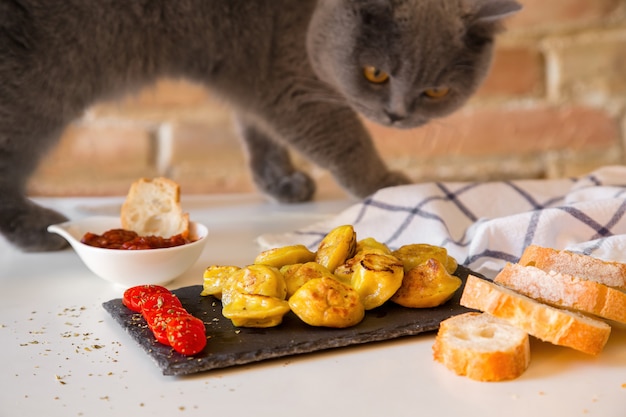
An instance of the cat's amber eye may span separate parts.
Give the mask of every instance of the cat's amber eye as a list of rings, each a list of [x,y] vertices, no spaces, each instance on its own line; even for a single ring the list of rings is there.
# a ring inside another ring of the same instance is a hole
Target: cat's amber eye
[[[376,84],[381,84],[386,82],[389,78],[389,74],[373,66],[365,66],[363,70],[365,78],[370,82]]]
[[[450,93],[451,89],[448,87],[436,87],[434,88],[430,88],[425,90],[424,93],[425,96],[432,99],[441,99],[445,97]]]

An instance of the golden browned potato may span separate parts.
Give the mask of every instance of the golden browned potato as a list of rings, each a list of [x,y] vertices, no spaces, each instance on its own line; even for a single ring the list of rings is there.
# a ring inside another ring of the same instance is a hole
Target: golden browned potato
[[[290,309],[287,301],[279,298],[253,294],[246,294],[235,292],[224,292],[222,314],[227,318],[231,320],[234,326],[241,327],[253,327],[260,328],[273,327],[279,325],[282,321],[284,316]]]
[[[234,273],[229,280],[228,290],[245,294],[253,294],[279,298],[284,300],[286,296],[286,284],[283,276],[277,268],[265,265],[255,265],[253,264],[239,270]]]
[[[362,258],[363,253],[361,253],[349,259],[348,259],[334,270],[333,275],[340,281],[348,285],[351,285],[352,276],[354,272],[355,266]]]
[[[413,308],[426,308],[439,306],[451,298],[461,285],[462,282],[460,278],[450,275],[439,260],[432,258],[408,271],[405,275],[401,286],[395,294],[391,297],[391,301],[403,306]]]
[[[452,257],[449,256],[446,249],[442,247],[426,244],[410,244],[402,246],[391,253],[403,262],[406,272],[418,265],[423,263],[432,258],[436,259],[444,265],[449,274],[453,274],[456,270],[458,265],[456,260]]]
[[[356,325],[363,319],[365,310],[358,293],[352,288],[332,278],[324,277],[310,280],[300,287],[289,300],[289,305],[292,311],[304,322],[312,326],[344,328]]]
[[[372,309],[381,305],[391,297],[401,286],[404,274],[403,264],[394,256],[377,253],[365,253],[354,258],[357,260],[353,266],[353,271],[351,279],[351,285],[360,296],[366,310]]]
[[[290,290],[289,291],[290,286],[289,281],[293,279],[293,276],[298,269],[304,264],[301,263],[295,263],[297,264],[286,265],[280,268],[279,270],[280,272],[283,276],[285,280],[287,289],[287,293],[286,298],[289,298]]]
[[[367,253],[374,253],[386,255],[391,255],[391,250],[385,245],[372,238],[366,238],[357,242],[355,255],[347,260],[336,268],[333,272],[336,278],[345,283],[351,285],[351,281],[354,270],[356,264],[362,260],[363,256]]]
[[[461,285],[461,279],[450,275],[457,267],[456,260],[448,255],[445,248],[424,244],[411,244],[392,251],[384,244],[371,237],[358,241],[353,226],[344,224],[333,229],[322,239],[315,254],[303,245],[292,245],[263,251],[255,259],[253,264],[242,268],[235,266],[210,266],[204,271],[202,295],[212,295],[222,300],[223,315],[231,320],[236,327],[271,327],[281,323],[285,314],[291,310],[306,323],[316,326],[344,328],[358,324],[363,318],[366,311],[377,307],[390,300],[407,307],[434,307],[447,301]]]
[[[271,249],[261,252],[255,259],[253,264],[262,264],[280,268],[287,265],[310,262],[315,260],[316,254],[303,245],[293,245]]]
[[[206,268],[203,275],[203,289],[200,295],[203,296],[212,295],[219,299],[221,299],[223,288],[227,285],[228,281],[234,273],[242,268],[235,266],[224,266],[214,265]]]
[[[334,275],[325,267],[315,262],[308,262],[303,264],[298,264],[287,266],[281,268],[286,284],[287,290],[287,298],[291,297],[302,285],[312,279],[325,277],[334,278]]]
[[[377,252],[375,253],[392,254],[391,250],[385,244],[380,242],[373,238],[369,237],[358,241],[356,245],[356,254],[365,252],[372,253]]]
[[[316,253],[315,261],[332,272],[339,266],[354,255],[356,248],[356,233],[351,225],[344,225],[337,227],[329,232],[320,243]]]

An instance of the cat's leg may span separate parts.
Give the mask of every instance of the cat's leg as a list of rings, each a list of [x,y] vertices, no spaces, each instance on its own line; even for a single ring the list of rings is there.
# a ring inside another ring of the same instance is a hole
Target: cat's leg
[[[272,118],[274,127],[280,136],[297,150],[317,165],[331,172],[338,183],[352,195],[363,198],[382,188],[411,183],[410,179],[403,173],[389,170],[376,149],[369,133],[359,118],[353,110],[343,105],[320,102],[318,103],[309,103],[305,106],[293,106],[293,111],[286,111]]]
[[[294,168],[288,150],[281,144],[272,139],[252,122],[240,116],[237,121],[241,137],[247,149],[248,159],[254,182],[261,191],[280,202],[291,203],[311,200],[315,191],[315,183],[308,175]]]
[[[66,220],[66,217],[55,211],[38,205],[26,198],[20,193],[10,193],[0,196],[0,232],[14,245],[26,252],[35,252],[59,250],[65,248],[68,244],[63,238],[47,232],[47,225],[58,223]]]
[[[67,242],[59,236],[46,231],[48,225],[65,221],[66,217],[55,211],[39,206],[26,197],[25,192],[27,179],[36,167],[41,152],[33,149],[44,147],[43,143],[29,145],[25,140],[18,140],[14,135],[10,138],[2,137],[5,133],[0,132],[0,233],[9,241],[16,246],[27,252],[59,250],[67,246]]]

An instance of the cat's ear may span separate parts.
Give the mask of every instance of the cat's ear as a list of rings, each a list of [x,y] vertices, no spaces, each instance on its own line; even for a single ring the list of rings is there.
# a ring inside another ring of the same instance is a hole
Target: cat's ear
[[[507,17],[514,15],[522,9],[522,5],[514,0],[463,0],[476,22],[491,23],[497,22]]]

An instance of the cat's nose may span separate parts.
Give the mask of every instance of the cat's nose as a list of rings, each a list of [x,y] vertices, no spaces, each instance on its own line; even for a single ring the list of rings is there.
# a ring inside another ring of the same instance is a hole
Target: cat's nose
[[[386,114],[390,121],[390,123],[394,123],[402,120],[407,116],[388,111],[385,111]]]

